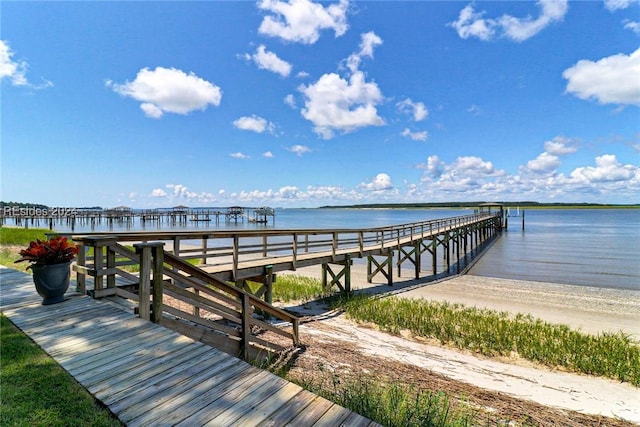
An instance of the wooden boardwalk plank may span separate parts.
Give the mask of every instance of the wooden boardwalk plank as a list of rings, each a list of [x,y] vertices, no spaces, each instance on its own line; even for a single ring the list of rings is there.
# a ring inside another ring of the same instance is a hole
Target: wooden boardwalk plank
[[[116,392],[123,392],[130,388],[136,388],[145,381],[172,368],[177,364],[193,360],[208,352],[208,348],[203,345],[198,347],[186,346],[168,351],[164,351],[164,349],[159,349],[159,354],[151,360],[142,357],[131,363],[126,370],[120,370],[116,372],[99,375],[94,376],[84,382],[87,389],[97,397],[106,403],[106,399],[111,396]],[[208,353],[205,357],[212,357]]]
[[[343,420],[350,420],[363,426],[370,421],[276,376],[220,351],[160,326],[140,319],[115,304],[99,301],[74,293],[69,294],[64,302],[44,307],[28,274],[0,267],[0,306],[4,314],[48,353],[121,420],[131,426],[168,425],[196,426],[201,425],[248,426],[282,426],[286,424],[300,426],[329,425],[333,422],[344,424]]]

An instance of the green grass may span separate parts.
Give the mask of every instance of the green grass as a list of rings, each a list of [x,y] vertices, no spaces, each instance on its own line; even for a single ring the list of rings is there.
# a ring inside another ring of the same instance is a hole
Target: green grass
[[[304,381],[299,384],[304,388],[387,427],[411,427],[446,426],[450,427],[465,426],[476,426],[484,424],[479,420],[488,416],[462,403],[453,405],[449,396],[444,393],[418,389],[414,386],[397,383],[389,384],[382,383],[377,379],[365,376],[344,379],[334,374],[317,381]]]
[[[338,305],[352,318],[358,321],[372,322],[379,326],[381,330],[396,334],[403,330],[408,330],[418,336],[437,339],[442,343],[489,356],[510,356],[516,354],[528,360],[554,367],[562,367],[571,371],[606,377],[640,386],[640,345],[621,332],[592,335],[573,330],[565,325],[552,324],[522,313],[512,317],[507,313],[455,304],[398,298],[374,298],[363,295],[341,300]]]
[[[34,241],[37,239],[43,240],[47,239],[46,233],[51,233],[51,230],[47,229],[31,228],[27,229],[27,228],[0,227],[0,244],[5,245],[24,245],[25,249],[29,245],[30,241]]]
[[[316,279],[303,276],[286,274],[288,275],[278,275],[276,280],[273,284],[273,302],[285,302],[299,301],[306,302],[322,298],[328,297],[332,294],[324,291],[320,281]],[[262,285],[258,283],[248,282],[253,293]]]
[[[118,426],[122,425],[108,410],[100,406],[87,391],[25,335],[14,326],[4,315],[0,315],[1,359],[0,381],[2,385],[0,395],[0,421],[3,426],[45,426],[49,427],[86,426]]]

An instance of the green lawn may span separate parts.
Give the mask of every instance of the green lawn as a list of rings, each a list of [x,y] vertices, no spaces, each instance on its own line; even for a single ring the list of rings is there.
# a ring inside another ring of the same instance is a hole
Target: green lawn
[[[47,355],[32,341],[12,324],[4,315],[0,315],[0,384],[0,426],[44,426],[48,427],[91,426],[123,426],[107,409],[100,406],[88,392],[51,358]]]

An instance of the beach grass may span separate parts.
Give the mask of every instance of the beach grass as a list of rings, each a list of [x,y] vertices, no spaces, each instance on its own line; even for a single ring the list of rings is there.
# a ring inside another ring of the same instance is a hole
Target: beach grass
[[[325,371],[323,376],[312,380],[303,380],[298,383],[306,389],[387,427],[408,427],[437,426],[450,427],[483,425],[479,420],[486,417],[480,411],[462,403],[454,404],[449,396],[442,392],[421,390],[410,384],[404,384],[397,382],[385,383],[376,378],[361,375],[350,378],[341,377],[336,374]]]
[[[37,426],[58,427],[79,426],[123,426],[107,409],[98,404],[91,395],[52,359],[48,356],[32,341],[12,324],[4,315],[0,315],[0,327],[2,367],[0,371],[1,392],[0,419],[3,426]]]
[[[273,285],[273,302],[287,302],[298,301],[307,302],[313,300],[329,297],[333,293],[323,290],[320,280],[303,276],[285,274],[287,275],[279,275]],[[248,282],[253,293],[261,286],[261,284],[253,282]]]
[[[622,332],[591,335],[572,329],[565,325],[549,323],[525,314],[512,315],[508,313],[450,303],[389,297],[383,298],[363,295],[340,299],[335,305],[345,311],[347,316],[357,321],[374,323],[382,330],[393,334],[408,331],[417,336],[436,339],[442,344],[472,351],[486,356],[519,357],[551,367],[558,367],[575,372],[606,377],[640,386],[640,344]]]

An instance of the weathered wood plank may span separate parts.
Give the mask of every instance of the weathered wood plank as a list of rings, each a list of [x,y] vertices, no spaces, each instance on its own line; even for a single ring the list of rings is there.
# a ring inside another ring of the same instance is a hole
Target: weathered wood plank
[[[305,410],[299,413],[291,420],[285,426],[311,426],[327,412],[334,403],[321,397],[318,397],[305,408]]]
[[[191,345],[184,345],[176,350],[172,348],[165,350],[159,348],[159,354],[151,360],[147,360],[141,357],[128,365],[127,369],[95,376],[83,383],[88,390],[98,398],[104,401],[117,392],[121,392],[130,387],[135,387],[153,376],[159,375],[176,366],[182,363],[191,363],[198,357],[209,351],[209,347],[204,345]],[[209,353],[206,357],[213,357]]]
[[[286,406],[273,413],[264,421],[258,424],[261,427],[282,427],[293,419],[316,399],[320,399],[321,398],[305,390],[302,390],[291,399]]]
[[[299,386],[292,383],[287,383],[282,387],[266,399],[248,410],[239,418],[234,420],[234,424],[239,426],[244,425],[250,425],[254,426],[265,420],[268,416],[281,409],[303,389]]]
[[[120,374],[108,376],[98,381],[95,386],[100,386],[105,382],[115,381],[111,389],[104,389],[104,394],[103,402],[108,405],[114,411],[118,408],[113,405],[117,402],[122,401],[122,406],[129,405],[143,401],[147,396],[151,396],[153,392],[159,390],[162,385],[168,387],[171,382],[180,380],[176,375],[181,375],[190,368],[198,371],[202,370],[202,365],[217,357],[206,351],[195,351],[193,355],[189,353],[187,355],[172,357],[165,359],[163,363],[151,369],[140,372],[136,375],[124,376]]]
[[[226,391],[234,388],[244,379],[250,379],[252,374],[241,365],[233,365],[231,368],[218,370],[212,377],[202,383],[201,389],[206,390],[202,393],[197,390],[193,392],[181,394],[159,410],[155,411],[147,417],[136,419],[129,423],[130,426],[137,425],[173,425],[190,416],[215,399],[226,397]],[[207,385],[214,385],[207,390]]]
[[[120,419],[130,425],[134,419],[143,416],[152,410],[156,413],[164,411],[168,402],[182,394],[187,393],[200,382],[213,377],[232,377],[241,370],[230,358],[219,357],[213,358],[204,356],[197,359],[197,364],[189,364],[177,365],[171,370],[151,378],[135,388],[135,392],[119,394],[120,399],[114,402],[110,407],[113,411],[117,412]]]

